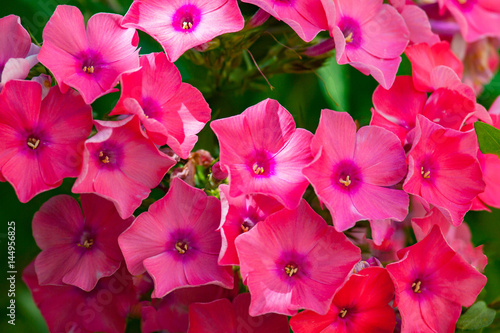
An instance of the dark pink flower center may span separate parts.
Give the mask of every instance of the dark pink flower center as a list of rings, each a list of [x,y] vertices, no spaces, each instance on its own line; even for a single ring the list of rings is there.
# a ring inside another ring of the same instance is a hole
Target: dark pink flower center
[[[343,319],[344,318],[345,318],[348,312],[346,308],[343,308],[339,313],[339,317]]]
[[[192,233],[192,230],[186,229],[180,229],[175,231],[170,234],[170,240],[166,244],[166,250],[171,253],[173,253],[176,260],[188,260],[195,254],[192,250],[196,248]]]
[[[79,247],[81,247],[85,249],[91,249],[94,244],[94,238],[91,233],[92,232],[86,231],[85,230],[82,234],[82,235],[78,244],[76,245]]]
[[[159,104],[153,99],[149,97],[145,97],[142,101],[142,108],[146,117],[151,118],[155,118],[160,112],[161,114],[161,108]]]
[[[433,164],[430,159],[431,158],[425,158],[423,163],[421,164],[420,171],[421,177],[426,180],[428,180],[432,179],[432,178],[435,173],[435,168]]]
[[[343,34],[345,39],[346,44],[346,48],[352,48],[356,49],[360,47],[362,42],[362,32],[359,23],[354,19],[350,17],[342,17],[339,23],[339,27]]]
[[[454,0],[454,1],[462,11],[467,12],[473,9],[473,8],[477,2],[477,0]]]
[[[268,177],[274,174],[275,164],[273,156],[266,151],[262,150],[255,153],[254,157],[250,159],[249,167],[252,173],[257,177]]]
[[[175,13],[172,20],[172,24],[175,30],[178,31],[188,33],[194,31],[200,22],[201,18],[201,13],[200,9],[196,6],[192,4],[186,4],[179,8]]]
[[[311,268],[311,264],[305,255],[292,250],[283,252],[276,262],[276,273],[281,280],[285,282],[291,283],[295,283],[294,280],[301,277],[308,276]]]
[[[30,149],[34,150],[38,148],[40,144],[40,139],[37,137],[33,135],[30,135],[27,139],[27,145]]]
[[[89,50],[85,52],[84,52],[77,57],[81,63],[81,67],[82,73],[90,75],[95,74],[103,67],[103,64],[101,58],[96,52]]]
[[[180,254],[184,254],[188,251],[189,247],[187,242],[185,241],[177,241],[174,246],[175,250]]]
[[[290,277],[298,273],[298,269],[299,269],[298,265],[292,262],[293,263],[290,263],[286,264],[284,268],[284,272]]]
[[[334,187],[343,191],[349,192],[354,190],[358,188],[362,181],[362,176],[360,168],[356,166],[353,161],[346,160],[338,163],[334,168],[331,180]]]
[[[412,287],[413,292],[416,293],[421,293],[422,289],[422,282],[419,280],[417,280],[413,282],[411,287]]]
[[[241,231],[244,232],[242,233],[247,232],[253,228],[256,224],[253,220],[248,217],[246,218],[245,218],[241,224]]]
[[[109,142],[104,142],[99,149],[95,150],[96,157],[99,161],[100,167],[114,168],[120,166],[122,161],[122,149],[120,145]]]

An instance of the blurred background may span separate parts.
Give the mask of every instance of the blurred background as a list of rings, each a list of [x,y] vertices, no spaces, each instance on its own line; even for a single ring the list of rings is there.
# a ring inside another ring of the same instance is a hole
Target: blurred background
[[[347,111],[363,126],[370,122],[372,102],[371,96],[378,83],[372,78],[365,76],[350,66],[338,66],[334,59],[323,58],[314,62],[310,59],[299,59],[298,53],[282,46],[303,44],[289,27],[271,18],[269,23],[279,36],[278,41],[271,34],[261,33],[256,42],[248,48],[258,63],[264,65],[262,69],[274,89],[270,88],[242,49],[225,49],[226,56],[241,59],[247,62],[249,80],[238,85],[221,84],[214,72],[201,64],[196,65],[192,54],[186,54],[176,62],[184,81],[194,85],[203,92],[212,110],[212,120],[237,114],[266,98],[276,99],[293,114],[298,127],[305,128],[314,133],[318,123],[321,110],[325,108]],[[31,224],[34,213],[50,198],[58,194],[72,194],[71,189],[74,179],[66,179],[61,187],[38,195],[25,205],[19,202],[13,189],[8,183],[0,183],[0,259],[2,270],[2,278],[0,282],[0,305],[2,316],[0,320],[0,332],[48,332],[44,321],[33,302],[29,291],[21,279],[22,270],[31,262],[40,251],[33,238]],[[41,44],[43,28],[58,4],[67,4],[79,7],[86,19],[98,12],[112,12],[124,15],[133,0],[83,0],[77,1],[49,0],[17,0],[13,1],[3,1],[0,7],[0,17],[12,14],[18,15],[23,25],[31,34]],[[472,239],[475,246],[483,244],[489,262],[485,270],[489,282],[479,298],[492,306],[500,307],[500,211],[492,208],[492,212],[470,212],[465,218],[472,231]],[[6,274],[7,268],[7,224],[10,220],[16,223],[16,266],[17,270],[16,293],[16,327],[9,326],[5,314],[8,303]],[[92,104],[95,119],[104,119],[119,99],[119,91],[102,97]],[[208,124],[200,134],[196,149],[206,149],[214,156],[218,155],[217,141]],[[500,93],[500,75],[497,74],[477,100],[488,109],[493,101]],[[139,31],[141,54],[161,51],[161,45],[145,34]],[[256,12],[257,7],[240,3],[240,7],[246,19]],[[410,62],[404,57],[398,75],[411,75]],[[128,327],[128,332],[139,332],[139,322],[134,320]],[[485,329],[484,332],[500,332],[500,326],[498,318],[491,328]],[[155,200],[163,197],[163,192],[154,189],[149,200]],[[230,36],[221,37],[221,46],[231,45]],[[272,62],[280,57],[289,58],[288,64],[282,66],[278,61]],[[294,57],[296,66],[310,61],[310,66],[306,68],[293,67]],[[269,50],[277,50],[273,57],[269,57]]]

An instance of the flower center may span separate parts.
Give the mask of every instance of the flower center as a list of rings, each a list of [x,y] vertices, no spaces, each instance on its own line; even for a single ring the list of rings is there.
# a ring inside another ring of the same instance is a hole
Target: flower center
[[[87,66],[84,65],[82,68],[83,72],[89,74],[93,74],[95,69],[94,70],[94,66],[91,65]]]
[[[412,288],[413,292],[417,293],[421,293],[421,282],[420,280],[416,280],[412,285]]]
[[[341,318],[345,318],[345,317],[347,314],[347,310],[348,309],[344,308],[339,312]]]
[[[94,244],[94,240],[91,235],[88,231],[85,231],[81,237],[80,241],[77,245],[78,247],[82,247],[86,249],[91,249]]]
[[[182,24],[182,29],[187,30],[191,29],[193,26],[193,25],[192,21],[183,21]]]
[[[298,270],[298,269],[297,265],[293,263],[288,263],[284,268],[285,273],[290,277],[291,277],[296,274],[297,274]]]
[[[185,254],[187,252],[188,248],[188,244],[186,242],[182,241],[179,241],[175,243],[174,247],[180,255],[181,254]]]
[[[110,158],[105,152],[101,151],[100,150],[98,157],[99,155],[99,159],[102,163],[106,164],[110,163]]]
[[[430,170],[427,170],[427,171],[423,168],[425,167],[421,167],[421,174],[424,179],[429,179],[430,177],[430,172],[431,174]]]
[[[351,183],[350,177],[348,174],[345,180],[342,178],[339,179],[339,182],[345,186],[348,187]]]
[[[339,23],[339,27],[343,34],[345,39],[346,45],[352,48],[358,48],[361,44],[362,40],[360,24],[354,19],[350,17],[343,17]]]
[[[40,140],[35,137],[31,136],[27,138],[27,146],[34,150],[38,148],[40,143]]]
[[[255,226],[255,223],[249,219],[247,217],[241,224],[241,228],[242,232],[247,232]]]
[[[258,175],[262,175],[265,171],[264,167],[259,165],[257,162],[255,164],[254,162],[253,168],[252,168],[255,174]]]
[[[192,4],[186,4],[179,8],[175,13],[172,19],[172,24],[175,30],[182,32],[190,32],[194,30],[199,23],[201,17],[201,13],[200,9],[196,6]]]

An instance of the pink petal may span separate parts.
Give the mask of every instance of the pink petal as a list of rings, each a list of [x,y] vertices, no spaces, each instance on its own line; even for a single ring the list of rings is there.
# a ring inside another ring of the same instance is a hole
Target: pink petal
[[[19,16],[13,15],[9,15],[0,19],[0,31],[4,32],[0,35],[0,67],[6,63],[11,58],[25,58],[28,53],[31,43],[31,37],[21,24]]]
[[[144,267],[154,280],[155,286],[152,297],[157,298],[163,297],[170,292],[184,286],[189,285],[184,269],[184,265],[182,260],[178,260],[171,255],[171,253],[163,252],[157,255],[144,260]]]

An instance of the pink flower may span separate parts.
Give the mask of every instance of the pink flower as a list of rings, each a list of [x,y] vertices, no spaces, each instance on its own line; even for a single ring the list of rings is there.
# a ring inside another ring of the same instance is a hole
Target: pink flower
[[[220,35],[241,30],[244,25],[244,20],[238,7],[236,0],[215,0],[209,1],[195,0],[158,1],[154,0],[135,0],[123,20],[123,26],[142,30],[152,36],[161,44],[169,60],[174,63],[186,50],[207,42]]]
[[[208,303],[194,303],[189,306],[189,326],[188,333],[222,333],[245,332],[259,332],[290,333],[287,317],[279,314],[269,314],[253,317],[248,314],[248,310],[250,303],[250,293],[244,293],[237,296],[232,303],[227,299],[221,299]]]
[[[147,302],[142,302],[141,311],[142,322],[141,329],[142,333],[150,333],[165,330],[168,332],[187,332],[189,324],[188,309],[191,304],[196,303],[208,303],[222,298],[233,299],[238,293],[239,284],[235,283],[236,289],[230,290],[214,285],[206,285],[198,287],[182,288],[176,290],[161,299],[152,299],[151,303]]]
[[[497,23],[500,22],[500,4],[498,1],[488,0],[438,0],[440,8],[440,13],[442,14],[447,10],[450,12],[458,23],[462,35],[467,42],[473,42],[487,36],[494,37],[500,37],[500,25]]]
[[[451,225],[443,214],[435,206],[428,215],[422,218],[418,218],[412,219],[412,225],[417,241],[421,240],[428,234],[429,234],[434,225],[438,225],[450,247],[463,257],[466,261],[481,272],[482,272],[487,264],[487,257],[483,254],[482,245],[474,248],[472,243],[470,230],[467,224],[463,223],[457,227]]]
[[[304,311],[291,318],[290,324],[295,333],[320,333],[335,332],[339,333],[362,332],[382,332],[393,333],[396,324],[394,311],[388,303],[394,298],[394,285],[389,275],[385,269],[380,267],[369,267],[356,274],[351,275],[343,286],[336,292],[327,315],[321,315],[309,310]]]
[[[385,219],[392,218],[400,221],[404,219],[408,212],[409,199],[407,194],[400,190],[391,187],[399,183],[406,174],[405,154],[400,142],[396,136],[383,128],[372,126],[362,127],[356,134],[356,126],[350,115],[346,113],[323,109],[317,131],[311,145],[313,155],[316,156],[313,162],[304,168],[303,173],[312,184],[318,197],[327,207],[332,215],[334,225],[337,230],[341,231],[351,228],[357,221],[367,219]]]
[[[149,138],[157,145],[161,146],[167,144],[182,158],[187,159],[198,138],[196,135],[210,119],[211,111],[202,94],[194,87],[181,81],[181,76],[175,65],[169,62],[164,53],[155,53],[140,57],[141,69],[135,72],[122,75],[121,82],[121,95],[120,99],[110,115],[129,114],[136,114],[141,121]]]
[[[23,271],[23,280],[30,290],[35,303],[39,309],[47,324],[50,332],[78,332],[87,333],[98,332],[121,333],[125,332],[127,317],[133,305],[137,303],[136,291],[132,282],[132,277],[125,268],[120,269],[111,277],[102,278],[91,292],[84,291],[77,287],[68,285],[62,286],[39,285],[33,262]]]
[[[76,7],[63,5],[59,5],[44,29],[43,34],[44,43],[38,56],[39,61],[53,73],[62,91],[66,91],[70,85],[81,93],[86,103],[89,104],[99,97],[113,91],[113,87],[117,84],[121,73],[139,68],[138,50],[136,50],[138,43],[138,36],[136,30],[123,28],[120,24],[122,17],[115,14],[99,13],[91,17],[88,22],[86,32],[82,13]]]
[[[214,284],[227,288],[233,288],[233,277],[231,267],[218,266],[217,261],[221,245],[221,236],[217,229],[220,219],[220,203],[216,198],[207,196],[203,191],[190,186],[178,179],[174,179],[166,196],[150,206],[147,212],[141,214],[127,230],[120,236],[118,240],[129,270],[135,276],[147,271],[152,277],[156,286],[151,297],[159,298],[179,288],[209,284]]]
[[[319,32],[328,29],[328,24],[321,0],[296,0],[292,1],[272,0],[244,0],[242,1],[258,6],[279,20],[282,20],[286,23],[306,42],[311,42]]]
[[[384,4],[382,0],[359,0],[355,2],[351,0],[322,0],[328,19],[330,34],[335,40],[337,63],[342,64],[350,64],[366,75],[371,75],[386,89],[391,88],[401,61],[401,56],[409,41],[410,34],[402,16],[392,6]]]
[[[17,79],[25,79],[31,68],[38,63],[37,55],[40,49],[39,47],[31,43],[31,38],[28,32],[22,27],[19,16],[10,15],[0,19],[0,31],[3,31],[0,35],[0,92],[7,81]]]
[[[424,10],[417,6],[412,1],[398,0],[390,0],[389,2],[395,7],[404,19],[410,34],[409,38],[411,43],[416,44],[421,43],[425,43],[431,46],[440,41],[439,36],[432,31],[428,16]]]
[[[26,203],[39,193],[59,186],[65,177],[77,177],[81,168],[82,158],[82,146],[92,129],[92,116],[91,107],[86,105],[80,95],[73,91],[62,94],[57,87],[51,88],[48,95],[42,100],[42,88],[38,82],[12,80],[6,84],[0,95],[0,130],[2,134],[0,138],[0,169],[3,176],[13,186],[20,201]]]
[[[393,279],[396,290],[396,298],[394,304],[398,308],[402,318],[402,332],[454,332],[455,324],[461,314],[462,306],[471,306],[481,290],[486,285],[486,277],[470,265],[447,244],[438,226],[434,226],[429,234],[422,240],[416,244],[398,252],[401,261],[387,265],[387,269]]]
[[[271,312],[294,316],[299,309],[309,309],[321,314],[326,314],[336,290],[343,282],[346,276],[360,259],[360,250],[350,242],[344,234],[338,232],[332,227],[327,225],[323,219],[312,210],[304,199],[297,208],[293,210],[282,210],[271,215],[264,221],[257,224],[253,229],[237,238],[235,242],[240,261],[240,270],[242,278],[247,284],[252,297],[249,313],[252,317]]]
[[[66,195],[61,195],[50,198],[33,217],[33,237],[42,251],[35,260],[35,267],[40,285],[59,285],[68,284],[73,285],[87,291],[91,291],[96,285],[99,279],[113,275],[118,269],[123,259],[117,240],[118,236],[132,223],[133,217],[124,220],[119,217],[113,204],[106,200],[95,195],[82,195],[81,200],[84,216],[76,199]]]
[[[478,144],[474,131],[462,132],[451,129],[447,129],[420,115],[417,118],[414,143],[408,157],[409,167],[408,175],[404,183],[403,188],[406,192],[421,197],[429,203],[439,208],[446,217],[453,225],[458,226],[462,221],[465,214],[471,207],[472,200],[480,193],[484,191],[485,185],[477,158]]]
[[[273,198],[260,194],[248,195],[241,195],[237,197],[231,197],[229,194],[229,187],[223,184],[219,186],[222,209],[221,223],[219,228],[222,236],[222,246],[219,258],[219,264],[224,265],[239,265],[239,261],[235,245],[235,240],[242,234],[252,229],[257,223],[266,219],[271,214],[284,208]]]
[[[95,121],[98,133],[86,141],[83,156],[83,166],[81,172],[72,188],[73,193],[94,193],[112,201],[115,205],[120,216],[126,218],[132,215],[134,211],[149,194],[151,189],[157,186],[170,168],[176,164],[175,160],[160,152],[153,143],[144,136],[140,128],[140,123],[137,115],[120,121]]]
[[[287,208],[292,209],[298,206],[301,198],[308,185],[308,181],[302,174],[302,168],[312,160],[310,149],[311,133],[303,129],[296,129],[292,115],[275,100],[267,99],[247,109],[240,115],[218,120],[211,122],[211,128],[219,139],[220,147],[220,160],[222,167],[226,168],[229,173],[230,195],[234,197],[244,194],[252,194],[257,193],[272,196]]]

